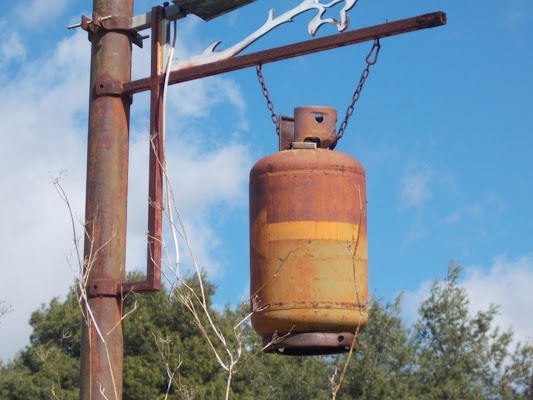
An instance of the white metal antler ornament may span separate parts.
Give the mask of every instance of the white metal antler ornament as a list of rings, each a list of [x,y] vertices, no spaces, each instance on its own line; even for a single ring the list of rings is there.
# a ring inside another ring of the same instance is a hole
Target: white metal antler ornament
[[[304,0],[301,4],[277,17],[273,9],[269,9],[269,13],[267,21],[255,32],[240,42],[224,50],[214,51],[221,42],[217,41],[213,43],[201,54],[181,59],[172,59],[171,71],[181,70],[190,67],[220,61],[235,56],[254,42],[275,28],[287,22],[292,22],[294,17],[309,10],[315,9],[318,11],[308,25],[308,32],[313,37],[323,24],[330,23],[337,26],[339,32],[345,31],[349,24],[349,17],[347,12],[354,7],[358,0],[333,0],[326,4],[321,4],[319,0]],[[340,11],[340,23],[337,19],[329,18],[323,19],[326,10],[342,2],[345,1],[345,4]]]

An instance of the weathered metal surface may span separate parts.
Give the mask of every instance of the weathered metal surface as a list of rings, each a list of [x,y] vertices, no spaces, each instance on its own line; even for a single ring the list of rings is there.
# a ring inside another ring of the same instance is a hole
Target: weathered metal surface
[[[149,164],[149,188],[148,223],[147,272],[148,291],[160,290],[161,282],[162,231],[163,189],[163,170],[164,158],[162,133],[163,125],[163,83],[155,84],[151,91],[150,114],[150,134],[151,138]],[[160,6],[152,10],[158,23],[154,25],[152,33],[152,52],[151,73],[155,80],[156,76],[163,70],[162,48],[164,44],[161,39],[162,33],[163,10]]]
[[[90,41],[92,41],[92,35],[99,33],[103,34],[106,32],[112,31],[130,34],[132,42],[142,48],[142,41],[145,38],[138,34],[137,30],[131,28],[132,24],[132,18],[127,16],[112,14],[110,12],[103,14],[93,10],[92,19],[82,15],[81,18],[81,22],[76,24],[70,25],[66,28],[71,29],[80,27],[84,30],[88,32]]]
[[[123,89],[123,82],[115,80],[103,74],[100,78],[95,81],[94,88],[96,96],[121,96]]]
[[[107,285],[119,284],[125,280],[125,264],[129,122],[130,102],[129,96],[97,95],[95,85],[105,79],[120,82],[130,81],[131,36],[124,32],[99,30],[92,35],[90,94],[89,105],[88,148],[86,199],[86,232],[84,254],[89,270],[88,289],[103,282]],[[121,320],[122,312],[122,298],[116,294],[90,295],[88,301],[84,306],[87,317],[89,307],[93,317],[82,326],[80,399],[85,400],[103,399],[102,391],[109,398],[122,398],[123,337]],[[103,15],[110,14],[126,18],[131,17],[133,10],[133,0],[94,0],[94,12]]]
[[[87,31],[96,30],[100,27],[103,27],[109,30],[118,29],[130,30],[136,32],[151,28],[152,24],[152,11],[129,18],[123,17],[119,19],[114,18],[114,21],[106,24],[105,21],[113,19],[112,15],[101,16],[97,13],[93,13],[92,19],[85,16],[81,16],[81,22],[67,26],[68,29],[81,28]],[[171,21],[186,17],[185,12],[179,7],[175,5],[164,6],[164,15],[166,20]]]
[[[120,293],[120,285],[117,281],[110,279],[105,279],[97,278],[91,280],[88,286],[88,292],[89,296],[114,296]]]
[[[163,193],[163,170],[162,166],[164,162],[163,153],[163,141],[161,137],[163,120],[163,83],[159,83],[155,80],[151,90],[150,109],[150,121],[149,178],[149,188],[147,254],[147,275],[146,280],[142,281],[124,283],[121,288],[123,294],[131,291],[140,292],[148,292],[159,290],[161,286],[162,227]],[[151,12],[155,22],[152,26],[151,67],[151,74],[154,79],[162,71],[164,62],[162,58],[163,54],[161,50],[164,45],[162,37],[164,11],[162,7],[154,7]]]
[[[203,19],[203,20],[208,21],[224,14],[251,3],[257,0],[173,0],[174,3],[184,10],[188,14],[193,14]]]
[[[265,309],[252,314],[252,325],[261,336],[270,336],[277,332],[280,336],[285,333],[350,332],[363,329],[367,322],[368,309],[366,202],[365,172],[363,166],[352,157],[342,153],[323,149],[282,151],[259,160],[250,172],[250,224],[251,294]]]
[[[135,16],[131,20],[130,29],[137,31],[141,31],[152,27],[152,11],[147,13]],[[186,13],[177,5],[170,5],[164,7],[164,18],[169,21],[173,21],[185,17]]]
[[[333,108],[321,106],[307,106],[294,108],[295,117],[280,116],[280,128],[279,151],[295,148],[293,143],[298,142],[315,142],[318,148],[329,148],[337,139],[336,127],[337,115],[337,111]]]
[[[278,134],[278,150],[291,149],[291,143],[295,142],[294,137],[294,116],[276,115],[272,110],[272,119],[276,126],[276,130]],[[270,100],[268,96],[267,105]],[[273,111],[273,104],[272,109]]]
[[[232,71],[318,52],[381,38],[439,26],[446,24],[446,14],[441,11],[419,16],[350,31],[275,48],[239,56],[211,63],[171,72],[169,79],[169,84],[174,84]],[[131,94],[149,90],[153,78],[145,78],[125,83],[123,92]],[[165,76],[161,75],[157,77],[159,82],[163,82]]]
[[[264,353],[276,353],[286,355],[326,355],[343,353],[349,351],[355,338],[354,332],[341,332],[339,333],[311,333],[289,334],[285,336],[275,338],[268,336],[263,338]]]
[[[316,142],[318,148],[327,149],[330,145],[336,141],[337,134],[336,133],[337,112],[334,108],[319,106],[307,106],[305,107],[299,107],[295,108],[294,113],[295,122],[294,131],[295,141],[300,142],[309,141]]]

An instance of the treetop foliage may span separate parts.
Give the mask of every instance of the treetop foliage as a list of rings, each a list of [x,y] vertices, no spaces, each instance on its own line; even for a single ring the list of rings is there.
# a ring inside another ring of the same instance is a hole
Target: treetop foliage
[[[450,263],[446,277],[434,282],[427,299],[421,301],[417,323],[409,326],[401,317],[401,296],[387,303],[373,297],[371,302],[369,324],[359,335],[358,351],[353,355],[345,382],[337,398],[344,399],[529,399],[533,356],[531,344],[515,343],[511,330],[503,331],[493,325],[498,311],[497,305],[473,315],[469,313],[467,293],[460,283],[461,266]],[[216,361],[204,337],[200,334],[197,321],[175,295],[170,301],[164,291],[130,296],[125,300],[125,313],[137,307],[124,321],[124,399],[224,399],[227,376]],[[29,320],[33,330],[30,339],[30,345],[18,353],[14,360],[0,366],[0,400],[78,399],[81,316],[76,293],[72,288],[64,301],[54,299],[34,312]],[[343,368],[347,355],[320,357],[290,357],[260,353],[260,339],[247,323],[241,325],[240,336],[245,354],[237,369],[231,388],[231,399],[331,399],[330,377]],[[242,310],[229,307],[220,312],[213,310],[209,301],[210,311],[218,327],[228,340],[236,340],[232,329],[243,315]],[[215,293],[215,287],[207,281],[204,285],[207,301]],[[190,278],[188,284],[197,289],[197,283]],[[130,276],[130,280],[138,280],[140,276]],[[169,382],[169,371],[175,373]]]

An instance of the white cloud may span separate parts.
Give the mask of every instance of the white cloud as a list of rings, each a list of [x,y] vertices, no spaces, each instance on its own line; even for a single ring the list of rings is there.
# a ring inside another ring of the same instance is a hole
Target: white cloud
[[[221,262],[216,255],[220,241],[213,226],[220,217],[213,211],[222,207],[244,206],[248,173],[252,163],[248,147],[231,140],[221,140],[231,136],[227,131],[221,132],[219,126],[211,123],[209,118],[214,108],[219,105],[231,105],[233,115],[233,129],[237,129],[236,139],[240,136],[239,131],[249,129],[245,118],[246,104],[238,83],[230,79],[218,76],[183,83],[170,87],[167,96],[167,133],[167,160],[174,193],[196,258],[200,266],[206,269],[212,278],[220,274]],[[128,213],[128,265],[144,269],[146,222],[147,177],[148,149],[147,128],[132,133],[133,141],[130,147],[130,179]],[[197,18],[188,18],[180,22],[176,56],[203,51],[202,46],[195,40],[197,27],[203,22]],[[140,79],[150,72],[145,68],[149,63],[149,52],[135,49],[134,54],[133,76]],[[139,99],[137,95],[134,104],[136,118],[149,109],[148,96]],[[189,270],[192,266],[185,247],[180,239],[180,250],[182,257],[182,267]],[[167,231],[165,239],[169,247],[172,241]],[[148,124],[146,114],[143,124]],[[129,246],[132,241],[136,246]]]
[[[410,323],[414,323],[417,319],[418,315],[418,311],[420,304],[424,299],[428,298],[430,291],[433,282],[425,281],[420,284],[418,289],[415,292],[411,291],[404,291],[402,299],[402,313],[404,318]]]
[[[495,318],[494,324],[504,330],[512,328],[516,340],[524,342],[531,341],[533,337],[533,322],[530,315],[533,302],[533,292],[530,285],[533,280],[533,256],[529,255],[510,260],[503,256],[496,257],[490,267],[470,266],[464,268],[462,284],[466,290],[470,301],[469,306],[471,314],[488,310],[491,304],[499,306],[499,313]],[[405,292],[402,304],[405,318],[413,323],[417,318],[417,313],[420,302],[428,297],[432,283],[427,281],[421,283],[415,292],[409,291]]]
[[[239,112],[242,117],[246,110],[246,104],[240,92],[239,85],[233,81],[225,78],[217,77],[212,77],[204,79],[185,82],[178,85],[169,90],[167,100],[168,102],[167,111],[169,118],[173,118],[186,116],[189,118],[204,118],[208,116],[210,112],[210,108],[221,103],[228,103],[234,106]]]
[[[47,21],[52,21],[64,11],[68,3],[67,0],[49,0],[45,1],[39,0],[33,0],[30,2],[20,2],[15,11],[16,18],[24,25],[27,27],[31,27],[39,29],[44,29]]]
[[[513,328],[516,340],[525,341],[533,339],[533,322],[531,318],[531,304],[533,304],[533,290],[531,290],[531,282],[533,282],[533,256],[523,256],[513,260],[509,260],[504,256],[497,256],[489,270],[485,270],[477,266],[465,268],[466,276],[463,283],[470,297],[470,307],[473,312],[488,309],[490,304],[499,305],[499,314],[496,318],[496,324],[504,329]]]
[[[0,166],[3,170],[0,217],[3,225],[0,235],[2,246],[2,278],[0,282],[0,300],[12,305],[14,311],[2,317],[0,359],[10,358],[27,343],[31,329],[27,323],[32,312],[55,296],[63,296],[74,280],[64,256],[73,250],[72,233],[67,208],[55,191],[50,178],[66,170],[62,180],[77,217],[81,220],[84,214],[89,65],[90,45],[85,32],[78,30],[73,36],[60,41],[53,52],[41,57],[35,54],[33,59],[11,71],[18,79],[0,83],[0,133],[3,144],[0,148]],[[192,132],[190,120],[210,112],[209,108],[220,103],[230,103],[233,119],[237,122],[233,129],[241,130],[245,106],[237,84],[228,79],[212,78],[209,83],[203,82],[193,85],[200,95],[193,90],[184,94],[182,89],[170,96],[174,106],[188,104],[191,110],[200,110],[191,115],[181,114],[172,116],[174,124],[179,119],[181,139],[169,135],[169,162],[177,196],[199,264],[215,274],[222,267],[216,253],[220,240],[211,220],[216,211],[223,215],[225,207],[244,206],[247,175],[251,162],[248,149],[241,144],[216,140],[208,134],[204,118],[196,118]],[[128,206],[128,268],[145,269],[146,252],[145,237],[146,232],[148,143],[144,126],[133,127],[130,147],[130,180]],[[184,138],[194,137],[190,143]]]
[[[3,144],[0,150],[0,168],[4,171],[2,182],[0,218],[3,226],[1,232],[3,277],[0,283],[0,298],[13,306],[13,312],[4,317],[0,330],[3,340],[0,357],[5,358],[10,357],[27,342],[30,330],[27,323],[31,314],[42,302],[47,302],[54,296],[63,294],[73,281],[72,274],[65,260],[65,255],[73,248],[67,208],[56,193],[51,180],[59,175],[61,170],[68,170],[61,180],[77,213],[83,209],[85,142],[86,124],[81,124],[74,116],[87,109],[88,68],[89,53],[85,35],[77,34],[59,43],[58,48],[49,58],[20,66],[17,78],[2,85],[0,92],[0,108],[3,114],[0,123],[0,133]],[[70,68],[76,69],[76,73],[65,74],[60,81],[57,75]],[[65,50],[69,52],[71,59],[64,57]]]
[[[128,199],[128,206],[127,247],[126,264],[128,270],[139,269],[144,271],[146,267],[146,239],[148,207],[148,158],[149,142],[146,134],[144,137],[139,134],[135,134],[131,135],[129,166]]]
[[[455,211],[453,212],[444,218],[444,222],[449,224],[453,224],[459,222],[461,219],[461,214],[457,211]]]
[[[224,219],[223,210],[237,206],[245,206],[248,172],[252,163],[248,147],[235,143],[227,143],[221,148],[207,149],[208,138],[199,138],[191,142],[182,139],[169,141],[167,151],[168,170],[173,192],[196,258],[200,267],[205,268],[212,279],[218,275],[222,266],[217,255],[220,241],[214,228],[217,222]],[[127,265],[131,268],[144,269],[146,249],[147,187],[148,139],[140,136],[130,147],[130,179],[129,188]],[[191,263],[182,240],[179,240],[184,267],[190,269]],[[170,248],[172,240],[167,231],[164,239]]]
[[[6,64],[13,59],[17,58],[24,57],[26,53],[26,50],[22,43],[19,34],[15,31],[11,31],[13,32],[8,32],[0,38],[0,54],[2,54],[1,64]],[[6,29],[5,23],[0,23],[0,29]]]
[[[213,226],[219,221],[224,220],[224,212],[228,207],[245,206],[248,172],[252,163],[250,154],[247,147],[233,143],[228,143],[223,147],[208,151],[204,151],[202,144],[187,143],[178,141],[169,147],[167,157],[172,188],[194,251],[200,267],[205,268],[211,277],[217,277],[221,266],[217,253],[220,243]]]
[[[432,178],[432,170],[426,167],[415,168],[417,169],[412,168],[406,171],[403,176],[401,182],[401,191],[400,195],[403,207],[421,207],[425,202],[431,198],[431,191],[429,187],[431,176]]]
[[[167,157],[174,191],[179,205],[186,213],[196,215],[205,214],[208,206],[220,201],[244,203],[248,172],[251,166],[251,159],[247,147],[237,144],[228,144],[223,147],[208,151],[202,149],[201,144],[197,146],[193,144],[180,141],[169,147]]]

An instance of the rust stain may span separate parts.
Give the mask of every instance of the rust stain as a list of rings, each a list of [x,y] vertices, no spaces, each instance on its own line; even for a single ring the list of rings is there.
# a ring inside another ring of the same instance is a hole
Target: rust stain
[[[270,305],[263,311],[252,315],[252,324],[255,330],[264,337],[286,333],[354,332],[366,326],[368,314],[367,242],[365,172],[361,164],[352,157],[335,151],[323,149],[284,150],[259,160],[250,172],[250,226],[251,292],[256,294],[261,303]]]

